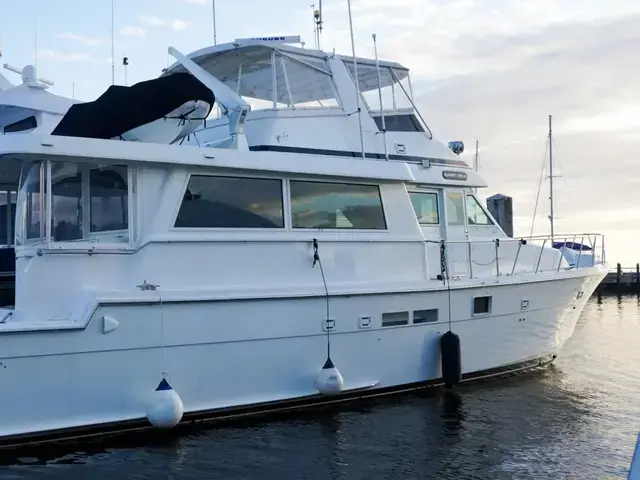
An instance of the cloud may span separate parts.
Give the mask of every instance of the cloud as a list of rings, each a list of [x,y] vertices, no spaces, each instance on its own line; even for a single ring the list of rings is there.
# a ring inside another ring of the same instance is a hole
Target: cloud
[[[184,29],[189,25],[187,22],[180,19],[176,19],[171,22],[171,26],[174,30],[179,31]]]
[[[156,27],[165,26],[166,24],[165,20],[159,16],[150,15],[142,14],[138,17],[140,22],[147,26]]]
[[[120,35],[127,36],[144,36],[146,33],[145,29],[139,26],[126,26],[119,31]]]
[[[554,178],[554,188],[557,220],[556,232],[601,231],[607,235],[607,244],[612,261],[637,261],[626,257],[633,249],[623,232],[634,215],[612,214],[622,208],[632,207],[635,201],[632,193],[640,189],[640,178],[632,174],[636,169],[640,147],[640,102],[640,64],[631,61],[640,43],[640,13],[623,17],[550,25],[517,33],[495,33],[473,30],[442,43],[442,52],[421,53],[418,44],[406,43],[404,51],[395,46],[404,57],[401,61],[414,69],[413,86],[419,108],[437,138],[443,141],[462,139],[468,147],[463,157],[470,164],[475,140],[480,142],[480,172],[490,185],[479,193],[483,197],[499,192],[514,196],[517,233],[529,233],[543,160],[548,176],[547,135],[549,114],[553,114],[554,140]],[[548,233],[549,180],[543,178],[536,218],[536,233]]]
[[[66,39],[75,41],[80,42],[88,46],[93,46],[100,45],[105,43],[105,39],[97,37],[89,37],[81,35],[68,32],[63,32],[65,33],[58,34],[57,37],[62,39]]]
[[[47,58],[58,61],[65,62],[82,62],[89,61],[93,60],[93,57],[85,53],[65,53],[54,50],[48,49],[41,49],[37,51],[40,58]]]

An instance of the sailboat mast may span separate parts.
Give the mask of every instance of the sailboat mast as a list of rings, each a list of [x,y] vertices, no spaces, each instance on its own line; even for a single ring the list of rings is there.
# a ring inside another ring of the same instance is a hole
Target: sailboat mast
[[[550,190],[549,201],[550,199],[550,216],[549,214],[550,226],[551,239],[553,242],[554,232],[554,204],[553,173],[553,153],[552,130],[552,115],[549,115],[549,135],[548,133],[549,141],[549,168]]]

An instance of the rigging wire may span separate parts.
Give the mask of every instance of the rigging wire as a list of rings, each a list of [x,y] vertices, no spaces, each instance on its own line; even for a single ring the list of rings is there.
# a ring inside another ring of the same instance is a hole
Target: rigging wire
[[[557,147],[556,143],[555,138],[552,139],[554,150],[554,160],[557,160],[558,165],[561,173],[560,177],[562,178],[563,182],[569,202],[570,206],[570,211],[573,218],[576,214],[575,208],[575,204],[572,197],[568,184],[566,180],[566,176],[564,174],[564,166],[562,162],[562,158],[558,156],[557,151]]]
[[[548,142],[545,142],[546,146],[545,148],[545,152],[543,157],[542,164],[538,186],[532,219],[532,223],[530,232],[530,236],[532,238],[535,224],[540,193],[545,170],[546,161],[547,157],[548,149]]]
[[[319,255],[318,248],[318,244],[317,239],[313,238],[313,250],[314,250],[312,267],[314,267],[317,262],[319,265],[325,292],[326,306],[326,315],[325,324],[327,347],[327,358],[330,359],[330,351],[331,346],[330,337],[330,333],[331,329],[329,328],[330,312],[329,296],[327,284],[326,279],[324,272],[322,263]]]

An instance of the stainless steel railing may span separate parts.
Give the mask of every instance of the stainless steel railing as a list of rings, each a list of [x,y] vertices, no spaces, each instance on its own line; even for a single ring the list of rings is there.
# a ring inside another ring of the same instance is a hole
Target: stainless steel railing
[[[585,268],[606,264],[604,235],[592,233],[547,236],[540,235],[517,238],[473,239],[443,241],[427,240],[427,253],[430,270],[434,272],[433,265],[440,265],[439,271],[435,268],[434,278],[442,278],[446,275],[450,278],[479,278],[507,276],[519,273],[536,273]]]

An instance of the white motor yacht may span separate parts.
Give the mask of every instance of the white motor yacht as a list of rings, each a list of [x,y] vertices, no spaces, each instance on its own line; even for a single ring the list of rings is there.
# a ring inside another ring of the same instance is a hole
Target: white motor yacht
[[[15,300],[0,311],[0,377],[6,387],[0,413],[0,443],[6,446],[131,429],[171,428],[183,422],[296,408],[443,384],[453,389],[459,382],[541,366],[555,358],[572,333],[587,300],[606,273],[603,237],[593,234],[510,239],[473,193],[488,184],[458,156],[464,146],[458,141],[447,146],[435,139],[414,102],[408,69],[398,63],[348,57],[261,39],[216,45],[187,55],[170,48],[176,62],[157,79],[108,91],[96,101],[72,105],[50,132],[0,136],[1,168],[21,170],[15,226]],[[591,261],[569,262],[554,242],[589,244]],[[215,119],[210,114],[215,105],[222,113]]]

